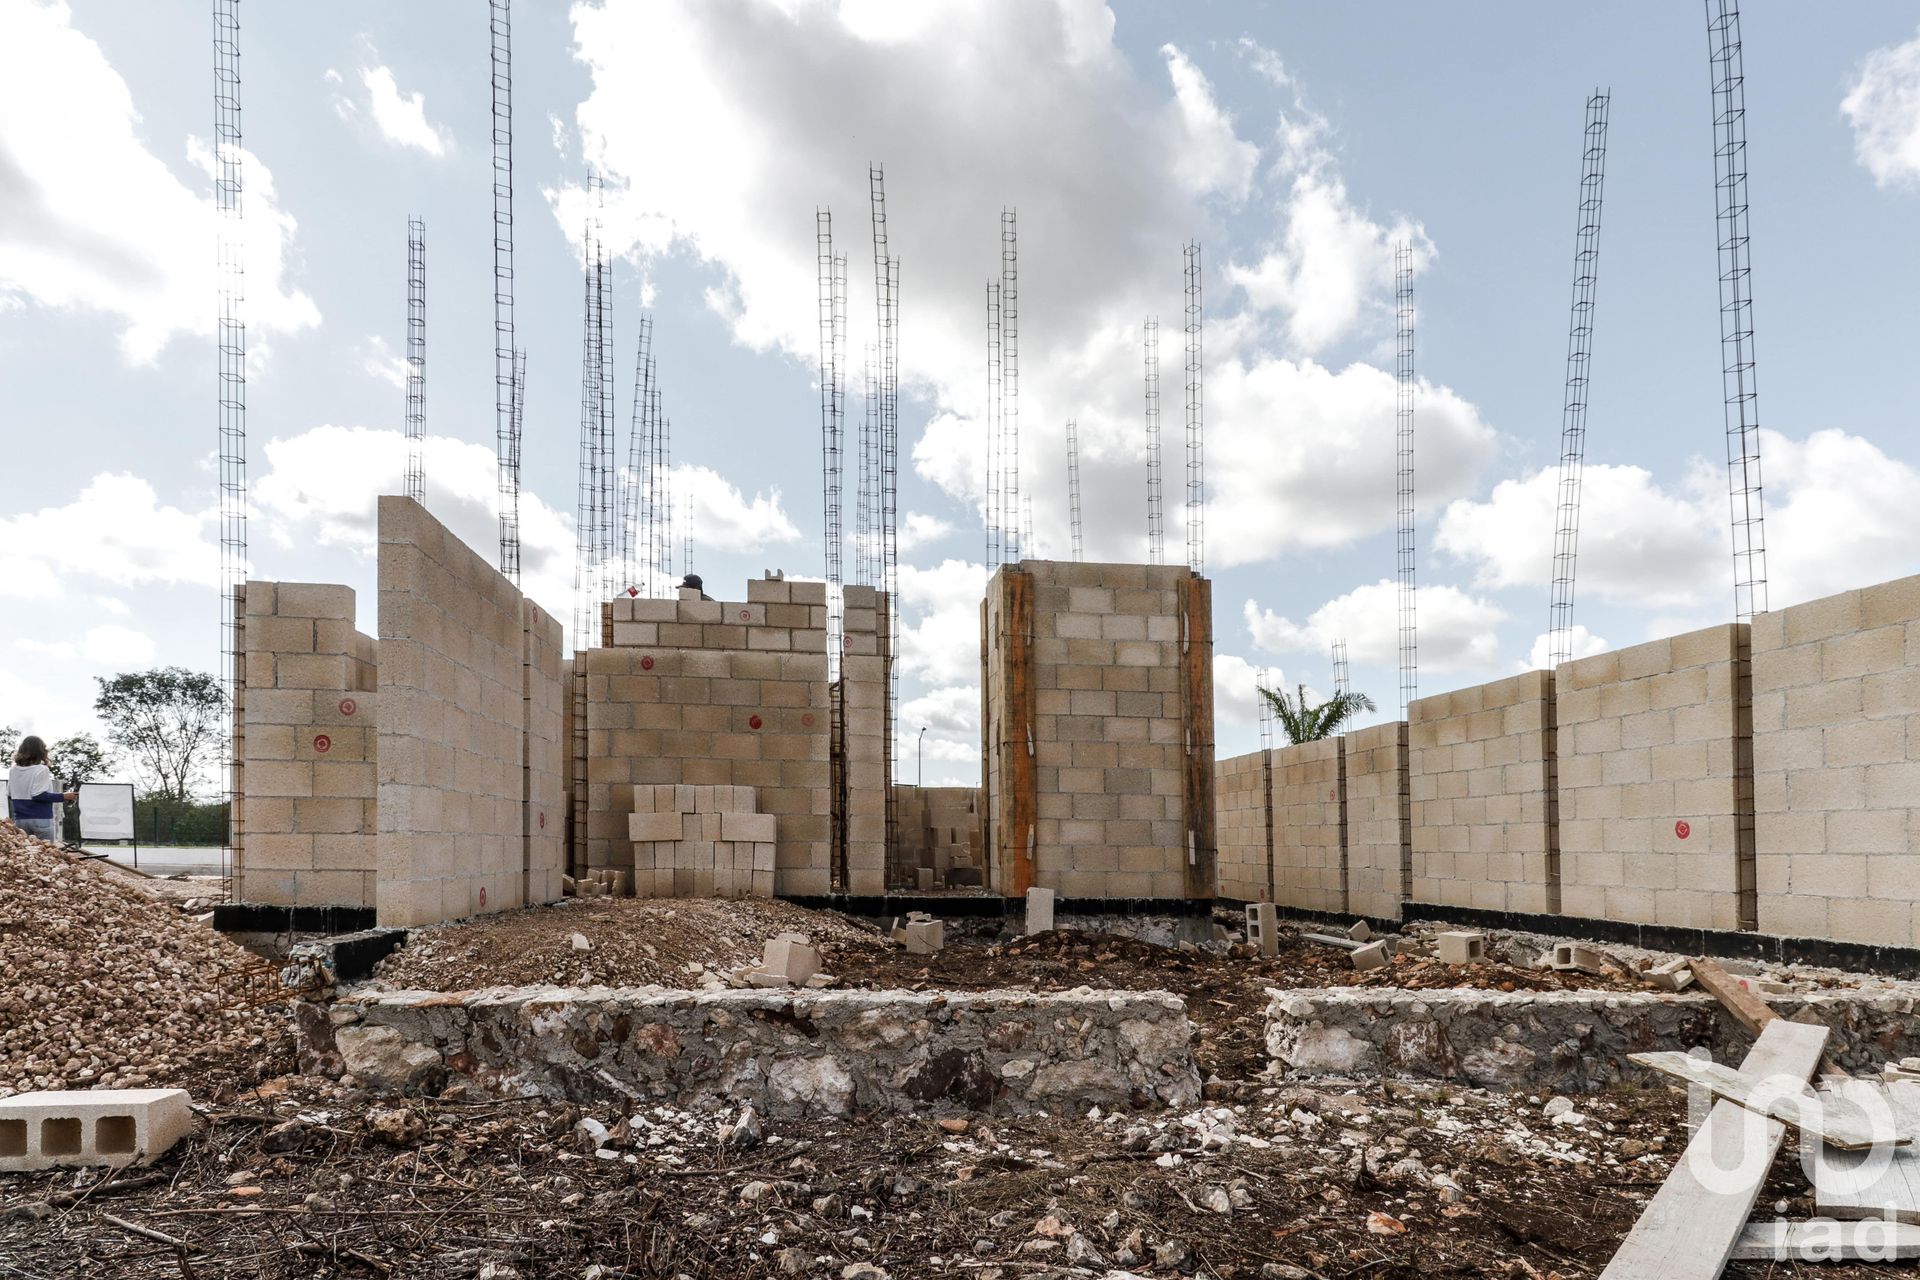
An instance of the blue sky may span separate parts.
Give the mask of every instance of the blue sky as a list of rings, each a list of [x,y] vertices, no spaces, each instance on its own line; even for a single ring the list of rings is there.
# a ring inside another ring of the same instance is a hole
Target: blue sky
[[[1596,85],[1613,91],[1577,616],[1586,646],[1621,645],[1730,617],[1705,20],[1696,4],[1426,6],[757,0],[567,6],[521,2],[515,32],[518,312],[529,368],[525,485],[528,584],[557,615],[571,616],[584,180],[605,173],[624,424],[637,319],[647,298],[682,490],[695,494],[694,565],[726,597],[763,568],[822,572],[813,282],[814,207],[830,204],[850,266],[855,353],[871,329],[866,163],[886,162],[893,243],[902,261],[903,777],[913,777],[912,737],[927,723],[927,781],[977,779],[976,605],[984,578],[981,290],[997,266],[998,210],[1020,209],[1023,471],[1042,554],[1066,552],[1064,419],[1080,420],[1089,559],[1140,559],[1146,537],[1138,324],[1161,317],[1164,375],[1176,364],[1183,240],[1204,244],[1208,319],[1208,569],[1215,583],[1222,754],[1253,747],[1252,670],[1325,688],[1329,640],[1347,639],[1358,685],[1393,710],[1392,242],[1417,245],[1422,690],[1436,691],[1523,669],[1545,627],[1583,102]],[[163,661],[211,670],[217,659],[214,434],[210,35],[206,6],[162,0],[0,0],[0,426],[12,463],[0,514],[11,570],[0,578],[0,719],[56,735],[90,725],[91,676]],[[406,217],[428,222],[428,505],[492,552],[491,268],[485,5],[346,1],[323,7],[243,4],[254,573],[353,584],[373,630],[372,501],[399,486]],[[1912,572],[1920,460],[1904,369],[1920,263],[1907,246],[1920,199],[1920,34],[1911,5],[1749,3],[1745,11],[1756,323],[1774,605]],[[1181,469],[1177,380],[1165,379],[1169,475]],[[1177,496],[1169,489],[1168,547],[1183,545]]]

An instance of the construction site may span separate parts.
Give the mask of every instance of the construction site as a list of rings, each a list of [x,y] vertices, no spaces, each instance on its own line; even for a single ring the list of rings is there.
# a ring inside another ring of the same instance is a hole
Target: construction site
[[[238,267],[222,278],[220,341],[221,644],[231,717],[229,838],[219,876],[147,876],[0,826],[0,1278],[113,1277],[660,1277],[1353,1279],[1435,1275],[1618,1279],[1891,1275],[1920,1256],[1920,576],[1769,607],[1753,355],[1740,25],[1735,0],[1707,0],[1734,607],[1718,625],[1595,653],[1576,649],[1574,592],[1610,95],[1585,100],[1569,323],[1547,665],[1465,688],[1420,687],[1413,245],[1394,245],[1399,700],[1384,720],[1300,740],[1265,698],[1254,752],[1220,754],[1208,510],[1202,245],[1167,246],[1177,478],[1162,440],[1159,319],[1141,326],[1146,562],[1084,560],[1078,440],[1067,424],[1071,558],[1037,556],[1021,436],[1019,218],[1006,208],[986,289],[985,570],[978,601],[979,783],[916,785],[900,710],[900,261],[889,249],[886,168],[874,162],[860,218],[815,210],[818,348],[819,508],[825,559],[721,583],[674,571],[678,530],[651,316],[639,319],[623,435],[609,253],[586,225],[573,615],[555,618],[523,589],[519,538],[526,350],[515,327],[511,0],[490,0],[498,544],[469,546],[425,500],[425,224],[408,223],[407,482],[377,500],[377,607],[343,584],[284,580],[247,536],[246,331]],[[237,243],[241,212],[239,2],[215,0],[216,190]],[[850,334],[849,289],[865,291],[869,245],[875,332]]]

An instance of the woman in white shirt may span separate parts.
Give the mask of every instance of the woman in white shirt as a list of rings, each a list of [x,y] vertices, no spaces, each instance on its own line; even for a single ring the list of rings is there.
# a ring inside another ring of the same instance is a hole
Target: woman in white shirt
[[[77,800],[77,792],[56,790],[52,773],[47,763],[47,750],[42,738],[28,735],[21,741],[9,773],[8,786],[9,813],[14,824],[26,833],[51,842],[58,841],[57,805]]]

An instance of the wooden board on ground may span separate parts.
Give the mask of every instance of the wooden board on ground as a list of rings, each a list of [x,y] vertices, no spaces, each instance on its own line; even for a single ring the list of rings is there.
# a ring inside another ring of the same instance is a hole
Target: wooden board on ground
[[[1761,1027],[1781,1017],[1760,995],[1734,977],[1715,961],[1703,956],[1694,958],[1689,964],[1696,983],[1715,997],[1749,1033],[1758,1036]],[[1823,1058],[1819,1068],[1820,1075],[1830,1077],[1844,1077],[1845,1073],[1831,1060]]]
[[[1864,1150],[1879,1144],[1910,1143],[1911,1134],[1884,1123],[1877,1130],[1867,1111],[1837,1093],[1818,1096],[1779,1090],[1777,1083],[1716,1063],[1674,1051],[1629,1054],[1629,1061],[1692,1084],[1709,1088],[1715,1095],[1788,1124],[1843,1150]]]
[[[1823,1146],[1816,1154],[1812,1174],[1816,1212],[1826,1216],[1853,1219],[1890,1215],[1899,1222],[1920,1224],[1920,1146],[1910,1143],[1887,1152],[1849,1151]],[[1870,1115],[1891,1114],[1898,1129],[1910,1137],[1920,1131],[1920,1084],[1903,1081],[1882,1083],[1870,1080],[1822,1081],[1820,1093],[1837,1095],[1864,1109]]]
[[[1726,1101],[1716,1103],[1602,1274],[1602,1280],[1716,1280],[1744,1230],[1767,1171],[1785,1138],[1785,1126],[1770,1118],[1760,1117]],[[1766,1024],[1740,1070],[1755,1076],[1785,1075],[1806,1081],[1817,1067],[1828,1035],[1827,1028],[1777,1020]],[[1700,1170],[1738,1171],[1739,1182],[1715,1188],[1701,1181]]]
[[[1844,1221],[1827,1218],[1808,1221],[1759,1221],[1748,1223],[1730,1257],[1730,1261],[1883,1262],[1920,1259],[1920,1227],[1882,1220]]]

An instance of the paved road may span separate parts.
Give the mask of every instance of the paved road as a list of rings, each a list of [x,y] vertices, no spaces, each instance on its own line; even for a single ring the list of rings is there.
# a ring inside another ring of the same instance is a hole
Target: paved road
[[[219,875],[221,871],[222,850],[218,847],[141,847],[138,852],[137,866],[139,870],[156,875],[188,874],[193,875]],[[106,853],[110,860],[125,866],[136,866],[134,850],[125,845],[88,845],[88,852]]]

